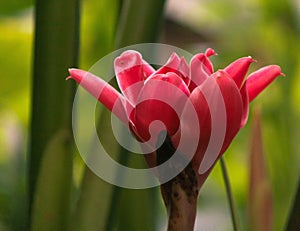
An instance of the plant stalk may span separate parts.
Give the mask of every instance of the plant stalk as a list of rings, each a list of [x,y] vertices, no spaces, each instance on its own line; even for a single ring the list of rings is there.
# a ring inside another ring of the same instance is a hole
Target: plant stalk
[[[196,217],[197,207],[197,201],[198,195],[197,182],[191,165],[188,165],[181,173],[170,181],[162,185],[161,186],[161,193],[167,210],[168,218],[168,231],[193,231]]]
[[[167,210],[168,218],[168,231],[193,231],[194,227],[197,209],[197,200],[199,191],[198,188],[198,184],[194,170],[190,162],[176,177],[165,183],[161,184],[161,193]],[[161,164],[168,160],[175,152],[176,150],[173,145],[170,136],[162,134],[158,137],[165,139],[162,145],[157,149],[156,154],[157,165]],[[172,166],[172,162],[169,169],[164,169],[164,171],[168,171],[177,172],[179,164],[185,164],[180,161],[176,161],[176,166]],[[160,172],[159,177],[161,178],[165,172]],[[181,156],[184,158],[184,155]]]
[[[77,66],[79,47],[79,0],[35,0],[35,35],[34,44],[33,71],[31,104],[31,121],[28,160],[28,230],[30,225],[33,227],[29,230],[40,230],[42,226],[44,230],[65,230],[69,219],[72,179],[73,143],[71,138],[72,136],[72,107],[75,90],[75,83],[66,83],[64,79],[68,75],[67,68]]]
[[[226,190],[228,200],[230,208],[231,215],[234,231],[239,231],[241,230],[239,220],[236,206],[234,200],[233,195],[230,184],[228,173],[225,161],[223,157],[221,157],[220,160],[221,169]]]

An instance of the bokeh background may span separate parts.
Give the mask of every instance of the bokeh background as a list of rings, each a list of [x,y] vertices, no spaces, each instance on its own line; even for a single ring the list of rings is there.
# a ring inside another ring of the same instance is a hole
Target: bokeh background
[[[278,78],[272,85],[253,102],[248,123],[237,136],[225,154],[231,184],[239,214],[242,230],[251,230],[251,207],[262,198],[250,197],[250,190],[268,192],[262,196],[264,202],[268,197],[272,203],[263,204],[270,213],[271,230],[281,230],[285,228],[298,183],[300,162],[300,42],[300,2],[296,0],[247,0],[243,1],[235,0],[168,0],[165,5],[163,18],[158,29],[158,42],[174,45],[193,53],[202,52],[208,47],[214,48],[218,54],[212,60],[216,69],[222,68],[237,58],[250,55],[258,61],[252,65],[252,70],[270,64],[279,64],[286,76]],[[32,105],[31,100],[34,47],[34,2],[27,0],[20,1],[14,0],[6,1],[0,0],[0,68],[1,72],[0,97],[0,230],[27,230],[28,218],[27,174],[31,110]],[[101,199],[99,214],[96,208],[91,209],[91,216],[96,213],[98,218],[106,222],[106,226],[113,230],[163,230],[166,220],[166,215],[158,189],[144,190],[128,190],[117,188],[107,190],[108,185],[102,181],[97,197]],[[115,29],[120,5],[115,1],[83,0],[81,6],[79,68],[88,69],[98,60],[112,50],[115,39]],[[229,208],[220,167],[218,163],[200,193],[197,227],[201,230],[232,230]],[[259,164],[250,161],[251,140],[257,138],[257,133],[252,129],[254,122],[253,111],[259,111],[261,123],[262,140],[257,140],[253,143],[263,142],[263,157],[258,161],[264,161],[263,178],[251,179],[250,168],[260,172]],[[76,210],[76,203],[80,197],[81,183],[84,178],[85,166],[75,149],[74,156],[71,211]],[[114,142],[105,137],[108,147]],[[65,84],[63,77],[58,84]],[[103,118],[103,123],[110,120]]]

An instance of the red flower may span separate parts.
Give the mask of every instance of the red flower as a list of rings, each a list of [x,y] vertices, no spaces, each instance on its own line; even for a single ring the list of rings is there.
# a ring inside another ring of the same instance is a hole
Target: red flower
[[[127,123],[138,140],[143,141],[151,141],[150,145],[155,146],[158,135],[162,130],[166,130],[171,138],[174,147],[179,146],[181,129],[189,129],[191,133],[191,139],[193,139],[193,129],[195,121],[181,120],[181,116],[185,109],[186,101],[190,100],[197,114],[200,131],[197,150],[192,160],[193,168],[197,173],[212,136],[212,110],[208,98],[213,97],[217,90],[221,93],[221,98],[216,100],[215,105],[223,105],[225,116],[224,134],[221,146],[212,163],[204,174],[197,174],[200,188],[218,157],[226,150],[237,133],[245,124],[248,117],[249,103],[261,92],[278,76],[283,75],[279,66],[273,65],[264,67],[254,72],[245,80],[246,74],[250,65],[254,60],[250,57],[246,57],[238,59],[222,70],[214,71],[209,57],[216,53],[211,49],[207,49],[205,53],[201,53],[194,56],[188,65],[184,58],[179,58],[174,52],[165,65],[155,71],[142,57],[138,52],[130,50],[125,52],[115,59],[114,66],[116,75],[121,92],[120,93],[107,83],[93,74],[82,70],[70,69],[70,78],[74,79],[125,123]],[[156,166],[155,152],[146,158],[150,166]],[[154,121],[160,121],[164,124],[164,128],[158,123],[151,123]]]

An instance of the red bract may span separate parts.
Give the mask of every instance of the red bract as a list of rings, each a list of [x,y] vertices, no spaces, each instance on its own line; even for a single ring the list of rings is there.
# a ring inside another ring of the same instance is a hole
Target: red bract
[[[278,76],[283,75],[279,66],[273,65],[264,67],[254,72],[245,80],[246,74],[250,65],[254,60],[250,57],[245,57],[238,59],[222,70],[214,71],[209,57],[216,53],[211,49],[207,49],[205,53],[201,53],[194,56],[188,65],[184,59],[173,53],[165,65],[155,71],[142,57],[138,52],[130,50],[126,51],[115,59],[114,66],[121,94],[107,83],[91,73],[76,69],[70,69],[70,78],[74,79],[125,123],[126,123],[139,141],[147,142],[151,139],[150,145],[155,146],[158,135],[162,130],[166,130],[171,138],[175,149],[178,145],[182,129],[191,129],[191,139],[193,139],[192,132],[195,121],[181,120],[181,116],[184,112],[187,99],[191,102],[196,112],[200,129],[200,135],[197,141],[197,150],[192,160],[193,169],[197,172],[202,161],[206,150],[212,137],[212,114],[215,110],[210,107],[207,97],[213,97],[217,89],[221,94],[220,103],[225,109],[225,130],[221,146],[211,167],[202,175],[198,174],[199,188],[201,186],[217,158],[226,150],[237,133],[245,124],[248,117],[249,103],[261,92]],[[146,160],[151,167],[156,164],[155,152]],[[164,126],[159,123],[153,123],[153,121],[161,121]]]

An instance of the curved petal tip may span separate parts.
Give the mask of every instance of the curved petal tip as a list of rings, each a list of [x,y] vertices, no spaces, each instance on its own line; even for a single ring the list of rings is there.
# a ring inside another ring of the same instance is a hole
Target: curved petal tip
[[[114,64],[116,74],[118,74],[123,71],[127,70],[136,66],[139,66],[143,64],[142,56],[139,52],[132,50],[128,50],[124,52],[121,55],[115,59]]]
[[[68,70],[70,74],[71,75],[67,77],[66,80],[73,79],[79,84],[82,80],[83,78],[88,72],[75,68],[69,68]]]
[[[205,56],[209,57],[213,55],[219,55],[211,48],[207,48],[205,52]]]
[[[281,71],[281,70],[280,66],[276,65],[270,65],[262,68],[256,71],[249,75],[248,79],[246,80],[247,88],[248,93],[250,102],[259,94],[270,84],[278,77],[281,76],[286,76]]]

